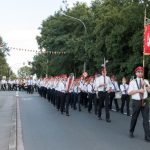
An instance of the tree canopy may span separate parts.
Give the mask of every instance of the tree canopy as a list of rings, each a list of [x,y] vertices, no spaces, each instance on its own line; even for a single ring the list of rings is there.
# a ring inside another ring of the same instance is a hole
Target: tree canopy
[[[18,74],[19,78],[23,78],[30,77],[31,73],[31,67],[25,66],[23,67],[22,67],[18,70]]]
[[[57,75],[57,74],[74,72],[76,75],[80,75],[83,70],[83,66],[84,62],[87,62],[87,70],[91,75],[99,71],[104,57],[110,61],[107,66],[109,74],[110,73],[116,74],[118,77],[125,76],[129,76],[133,73],[133,69],[138,65],[142,65],[143,49],[144,16],[144,11],[146,7],[147,11],[147,17],[150,17],[150,2],[147,0],[96,0],[92,1],[90,6],[87,6],[86,3],[81,3],[77,2],[72,8],[68,8],[64,11],[60,8],[55,14],[50,16],[42,22],[40,29],[41,35],[37,37],[37,41],[40,49],[44,49],[48,52],[54,51],[59,52],[65,51],[67,53],[60,55],[48,53],[38,55],[34,57],[33,66],[32,72],[40,76],[44,76],[47,72],[49,76],[50,75]],[[150,69],[150,65],[149,63],[150,59],[147,55],[146,60],[146,67]],[[83,25],[81,22],[82,21],[86,25],[87,35]],[[77,19],[71,18],[66,16],[71,16],[77,18]],[[81,21],[78,21],[79,18]]]
[[[6,61],[6,55],[8,54],[9,50],[7,47],[6,43],[3,41],[2,37],[0,37],[0,79],[2,79],[2,76],[10,77],[11,73],[10,75],[11,71],[11,70],[7,62]]]

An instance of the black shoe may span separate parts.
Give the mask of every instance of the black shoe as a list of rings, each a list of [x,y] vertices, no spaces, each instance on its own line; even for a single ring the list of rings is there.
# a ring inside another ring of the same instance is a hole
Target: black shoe
[[[150,137],[145,137],[145,141],[148,142],[150,142]]]
[[[98,117],[98,120],[102,120],[102,118],[100,117]]]
[[[129,134],[130,138],[134,138],[134,136],[133,132],[129,132]]]
[[[74,106],[74,110],[77,110],[76,106],[75,108]]]
[[[81,109],[79,109],[79,112],[81,112]]]
[[[110,119],[106,119],[106,122],[110,123],[112,121]]]
[[[119,108],[115,110],[118,112],[121,110]]]
[[[70,116],[67,112],[66,116]]]
[[[121,109],[120,113],[121,111],[121,114],[125,114],[124,113]]]

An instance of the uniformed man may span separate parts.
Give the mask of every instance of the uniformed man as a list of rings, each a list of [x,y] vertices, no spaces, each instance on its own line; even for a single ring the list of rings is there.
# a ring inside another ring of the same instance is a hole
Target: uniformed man
[[[65,105],[66,91],[66,87],[67,75],[63,74],[65,75],[61,75],[61,79],[59,84],[60,96],[60,109],[62,115],[65,111]]]
[[[74,78],[74,74],[72,73],[71,72],[67,80],[66,85],[66,116],[69,116],[69,107],[71,99],[71,93],[73,89]]]
[[[141,111],[143,119],[143,124],[145,135],[145,140],[149,142],[150,142],[150,138],[149,121],[149,111],[148,96],[148,92],[150,92],[150,86],[148,81],[144,79],[143,78],[144,68],[140,66],[135,69],[136,79],[132,80],[129,85],[128,94],[131,95],[132,101],[133,101],[132,108],[133,109],[131,121],[130,125],[130,129],[129,133],[130,137],[134,138],[134,132],[138,117]]]
[[[6,85],[7,81],[3,78],[1,82],[1,90],[5,91],[6,89]]]
[[[32,94],[33,92],[33,82],[32,77],[29,77],[29,80],[27,82],[27,93]]]
[[[94,109],[95,115],[97,115],[99,103],[98,93],[98,89],[96,87],[96,82],[97,78],[101,75],[96,73],[94,76],[93,87],[94,85]]]
[[[117,98],[115,98],[115,92],[121,91],[120,90],[118,85],[118,81],[117,83],[115,75],[112,75],[111,78],[111,92],[109,93],[110,97],[110,102],[109,107],[111,111],[112,107],[112,104],[113,100],[116,108],[117,113],[119,111],[119,107]]]
[[[122,84],[120,85],[120,89],[122,93],[121,102],[121,110],[120,110],[123,115],[124,112],[124,108],[126,102],[126,106],[127,116],[130,116],[130,109],[129,108],[130,98],[127,92],[128,90],[128,86],[126,77],[122,77]]]
[[[91,113],[92,107],[92,105],[94,101],[94,95],[95,97],[94,88],[94,77],[91,76],[90,78],[89,76],[87,88],[88,96],[88,112]]]
[[[105,103],[106,120],[106,122],[110,123],[111,122],[110,118],[109,107],[109,94],[111,90],[111,81],[109,77],[105,75],[107,74],[106,68],[103,67],[101,70],[101,75],[99,78],[98,76],[95,82],[98,93],[99,101],[98,115],[98,119],[101,120],[102,120],[101,115],[102,113],[103,103]]]

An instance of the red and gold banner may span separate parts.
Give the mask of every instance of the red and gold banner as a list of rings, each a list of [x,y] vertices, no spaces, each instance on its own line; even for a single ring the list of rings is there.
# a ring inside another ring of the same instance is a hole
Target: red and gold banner
[[[144,55],[150,55],[150,24],[146,25],[145,24],[144,38]]]

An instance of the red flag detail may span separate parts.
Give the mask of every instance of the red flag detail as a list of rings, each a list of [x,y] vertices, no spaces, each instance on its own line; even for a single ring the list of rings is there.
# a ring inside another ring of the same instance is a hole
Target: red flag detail
[[[150,55],[150,23],[149,25],[145,25],[144,38],[144,55]]]

